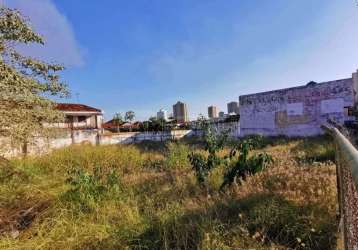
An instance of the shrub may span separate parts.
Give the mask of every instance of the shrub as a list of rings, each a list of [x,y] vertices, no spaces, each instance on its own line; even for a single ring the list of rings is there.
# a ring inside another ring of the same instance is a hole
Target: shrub
[[[233,183],[237,183],[241,184],[241,180],[245,182],[247,175],[253,175],[261,171],[274,161],[273,160],[272,157],[265,152],[253,155],[249,159],[249,153],[253,146],[252,141],[243,141],[239,146],[231,151],[226,163],[228,167],[227,171],[224,175],[224,179],[223,183],[220,188],[221,189]],[[239,155],[236,157],[237,153]]]
[[[65,181],[72,187],[67,191],[63,195],[64,200],[69,201],[81,210],[86,212],[91,211],[94,204],[100,201],[105,198],[107,194],[111,191],[119,191],[120,186],[119,183],[119,179],[115,171],[112,170],[106,173],[105,173],[101,167],[97,167],[93,169],[93,173],[87,172],[81,169],[74,169],[69,172],[69,178]]]
[[[295,158],[298,163],[303,164],[311,164],[314,162],[320,162],[335,161],[335,149],[332,139],[327,136],[316,136],[318,137],[306,138],[302,139],[298,142],[297,146],[292,149],[293,153],[297,156]]]
[[[192,152],[192,153],[188,155],[191,164],[196,176],[198,183],[202,184],[206,184],[206,181],[211,171],[218,166],[222,162],[222,158],[217,155],[218,152],[223,149],[228,139],[228,133],[218,133],[210,126],[206,126],[204,132],[205,151],[207,151],[208,157],[200,153],[196,153]]]
[[[180,143],[172,142],[167,145],[167,151],[165,156],[164,164],[165,168],[171,169],[186,168],[191,165],[188,159],[188,154],[189,150],[187,145]]]

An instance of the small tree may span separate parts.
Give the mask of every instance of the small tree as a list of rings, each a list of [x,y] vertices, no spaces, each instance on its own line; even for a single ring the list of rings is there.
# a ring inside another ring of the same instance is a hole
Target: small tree
[[[273,158],[265,152],[263,153],[255,154],[250,157],[249,158],[249,154],[253,147],[254,143],[252,140],[245,140],[236,147],[232,149],[226,163],[228,167],[228,169],[224,175],[224,179],[223,183],[220,188],[221,190],[227,186],[234,183],[241,184],[241,181],[246,181],[247,176],[253,175],[263,170],[273,162]]]
[[[60,112],[55,110],[55,103],[48,97],[67,97],[69,93],[66,85],[59,80],[59,76],[57,72],[64,68],[59,65],[46,63],[33,58],[24,56],[17,52],[15,45],[35,43],[40,44],[44,44],[43,39],[32,30],[27,20],[18,11],[0,6],[0,118],[0,135],[11,139],[12,143],[21,143],[25,154],[27,150],[27,143],[31,141],[32,137],[49,131],[47,124],[63,120],[63,116]]]
[[[206,130],[206,129],[209,125],[209,123],[207,119],[205,118],[203,114],[199,114],[196,122],[197,124],[197,129]]]
[[[140,127],[141,131],[146,132],[150,129],[150,122],[148,121],[143,121],[140,125]]]
[[[222,158],[217,155],[218,152],[223,149],[228,139],[228,133],[219,133],[210,126],[205,123],[203,128],[204,132],[204,137],[205,149],[208,153],[208,156],[198,153],[193,152],[188,156],[191,164],[196,176],[198,183],[202,185],[206,186],[206,181],[211,171],[222,163]]]
[[[166,122],[163,118],[159,118],[159,119],[155,117],[151,117],[150,116],[149,121],[151,125],[151,129],[155,131],[164,131]]]
[[[132,111],[127,111],[125,114],[125,121],[127,121],[132,122],[135,118],[135,113]]]
[[[113,118],[113,122],[116,126],[117,130],[117,132],[119,132],[119,128],[122,123],[123,123],[123,119],[121,113],[115,113],[115,114]]]
[[[125,121],[129,121],[131,124],[132,122],[135,118],[135,113],[132,111],[127,111],[125,114]],[[131,126],[130,128],[130,132],[132,130]]]

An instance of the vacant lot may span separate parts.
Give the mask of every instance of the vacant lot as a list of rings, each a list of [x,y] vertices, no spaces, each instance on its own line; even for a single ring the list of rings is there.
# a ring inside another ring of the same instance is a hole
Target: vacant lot
[[[274,157],[274,164],[269,168],[250,178],[240,186],[232,186],[220,193],[224,166],[218,168],[209,176],[209,187],[204,189],[197,184],[187,156],[190,151],[202,151],[200,143],[184,142],[161,144],[149,143],[127,146],[103,146],[97,147],[85,145],[75,146],[56,151],[48,155],[26,159],[0,160],[0,249],[292,249],[334,249],[336,239],[336,196],[334,154],[329,138],[318,138],[289,140],[281,138],[262,141],[257,147],[256,151],[266,151]]]

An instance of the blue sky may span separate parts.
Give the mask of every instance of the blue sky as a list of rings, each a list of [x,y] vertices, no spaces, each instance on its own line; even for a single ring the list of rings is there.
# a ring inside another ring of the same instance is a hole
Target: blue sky
[[[23,52],[47,60],[63,63],[67,68],[63,73],[63,79],[71,86],[72,98],[65,101],[83,103],[103,109],[108,120],[116,112],[135,111],[137,119],[146,119],[162,107],[171,112],[171,105],[179,100],[188,103],[191,118],[195,118],[200,113],[207,114],[207,106],[216,105],[221,110],[226,111],[226,102],[237,100],[239,95],[304,84],[311,80],[318,81],[332,80],[349,77],[358,67],[358,6],[354,0],[273,0],[269,1],[249,0],[125,0],[97,0],[85,1],[63,0],[0,0],[0,2],[19,9],[30,19],[35,29],[45,37],[46,44],[44,48],[34,47],[22,48]]]

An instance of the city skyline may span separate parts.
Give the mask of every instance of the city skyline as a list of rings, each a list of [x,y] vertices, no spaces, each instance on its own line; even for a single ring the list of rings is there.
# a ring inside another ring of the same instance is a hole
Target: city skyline
[[[12,8],[17,8],[29,18],[35,30],[45,37],[45,47],[40,48],[21,49],[28,54],[47,60],[63,63],[67,67],[63,74],[63,80],[69,84],[72,94],[72,99],[60,101],[77,102],[103,108],[106,120],[111,119],[114,113],[134,110],[138,119],[143,120],[155,115],[160,108],[170,109],[172,104],[179,99],[185,101],[190,108],[189,113],[190,119],[195,119],[199,113],[206,114],[206,108],[214,102],[220,111],[226,110],[226,104],[241,95],[305,84],[311,80],[317,82],[344,78],[357,68],[356,60],[358,52],[355,48],[358,41],[358,31],[354,28],[358,20],[358,8],[353,1],[313,1],[308,0],[296,1],[279,0],[274,2],[250,1],[227,1],[223,2],[189,1],[168,2],[163,0],[153,0],[150,4],[140,1],[120,1],[108,0],[105,4],[94,1],[84,4],[79,1],[65,0],[60,1],[48,0],[0,0]]]

